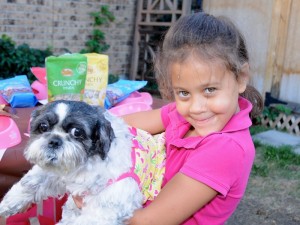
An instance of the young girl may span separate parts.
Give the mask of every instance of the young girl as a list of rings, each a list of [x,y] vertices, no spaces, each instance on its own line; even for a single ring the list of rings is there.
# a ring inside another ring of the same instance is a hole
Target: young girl
[[[252,123],[249,115],[252,109],[251,117],[255,117],[262,109],[262,99],[260,95],[254,88],[247,85],[249,78],[249,59],[244,39],[235,26],[225,18],[219,18],[203,13],[195,13],[181,18],[170,28],[165,37],[161,51],[157,54],[156,62],[157,78],[162,96],[176,100],[160,109],[123,116],[125,121],[132,126],[142,129],[154,134],[165,131],[167,152],[165,175],[161,192],[149,206],[136,211],[133,217],[126,224],[153,224],[157,225],[178,224],[203,224],[207,225],[224,224],[236,208],[244,194],[255,155],[255,149],[248,129]]]
[[[124,116],[125,121],[130,125],[147,131],[154,135],[165,131],[166,139],[166,169],[161,192],[152,202],[144,208],[136,211],[131,219],[125,222],[129,224],[136,225],[149,224],[154,225],[183,224],[187,225],[198,224],[210,225],[224,224],[236,208],[244,194],[255,155],[255,149],[249,131],[251,125],[250,112],[254,118],[262,110],[262,100],[260,94],[252,87],[248,86],[249,74],[248,54],[244,40],[235,26],[225,18],[219,18],[203,13],[196,13],[179,19],[169,30],[165,37],[161,51],[157,54],[156,63],[157,77],[162,95],[175,101],[159,109]],[[74,197],[75,203],[80,204]]]

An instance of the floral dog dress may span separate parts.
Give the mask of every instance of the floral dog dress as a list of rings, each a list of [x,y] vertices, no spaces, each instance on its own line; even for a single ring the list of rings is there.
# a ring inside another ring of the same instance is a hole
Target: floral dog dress
[[[139,180],[140,188],[144,196],[144,204],[148,201],[152,201],[158,194],[160,192],[165,172],[165,161],[166,157],[165,142],[165,133],[154,135],[142,130],[130,126],[129,130],[134,137],[132,141],[133,143],[132,151],[133,165],[133,172],[139,177],[135,180]]]

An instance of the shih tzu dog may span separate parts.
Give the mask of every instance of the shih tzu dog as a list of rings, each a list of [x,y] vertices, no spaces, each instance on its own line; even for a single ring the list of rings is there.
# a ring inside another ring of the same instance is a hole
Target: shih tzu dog
[[[63,208],[62,220],[57,224],[72,225],[83,225],[104,224],[109,225],[122,224],[133,215],[133,211],[143,206],[143,196],[138,183],[134,178],[125,176],[122,180],[122,174],[130,172],[132,168],[132,160],[131,156],[132,146],[132,136],[123,120],[111,114],[102,108],[89,105],[83,102],[60,100],[49,103],[37,109],[32,113],[30,129],[30,140],[24,152],[25,158],[35,166],[17,183],[7,192],[0,205],[0,216],[7,217],[23,211],[32,203],[36,203],[48,197],[59,197],[69,193],[68,199]],[[83,207],[78,210],[71,196],[83,196]]]

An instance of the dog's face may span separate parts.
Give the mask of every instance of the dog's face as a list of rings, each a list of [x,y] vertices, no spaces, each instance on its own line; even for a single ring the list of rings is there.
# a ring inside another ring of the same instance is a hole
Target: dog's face
[[[96,155],[100,156],[103,160],[106,158],[111,143],[114,138],[114,133],[109,121],[107,121],[103,114],[105,112],[104,108],[91,106],[83,102],[60,100],[49,103],[34,111],[31,116],[30,131],[30,139],[25,152],[25,156],[27,160],[44,168],[57,171],[71,171],[78,167],[86,162],[88,158]]]

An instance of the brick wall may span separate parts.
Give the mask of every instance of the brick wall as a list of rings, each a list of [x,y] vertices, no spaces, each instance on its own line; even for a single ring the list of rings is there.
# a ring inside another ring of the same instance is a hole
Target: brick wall
[[[84,48],[84,45],[92,31],[93,20],[88,13],[94,12],[99,10],[101,5],[108,5],[116,18],[116,20],[108,26],[100,28],[106,33],[106,41],[111,47],[105,54],[109,54],[110,64],[110,73],[115,74],[128,74],[130,67],[131,51],[133,42],[133,38],[136,10],[136,4],[137,0],[0,0],[0,35],[5,34],[11,37],[18,44],[26,43],[33,48],[44,49],[49,46],[52,47],[56,55],[65,53],[65,48],[72,52],[77,52]]]

